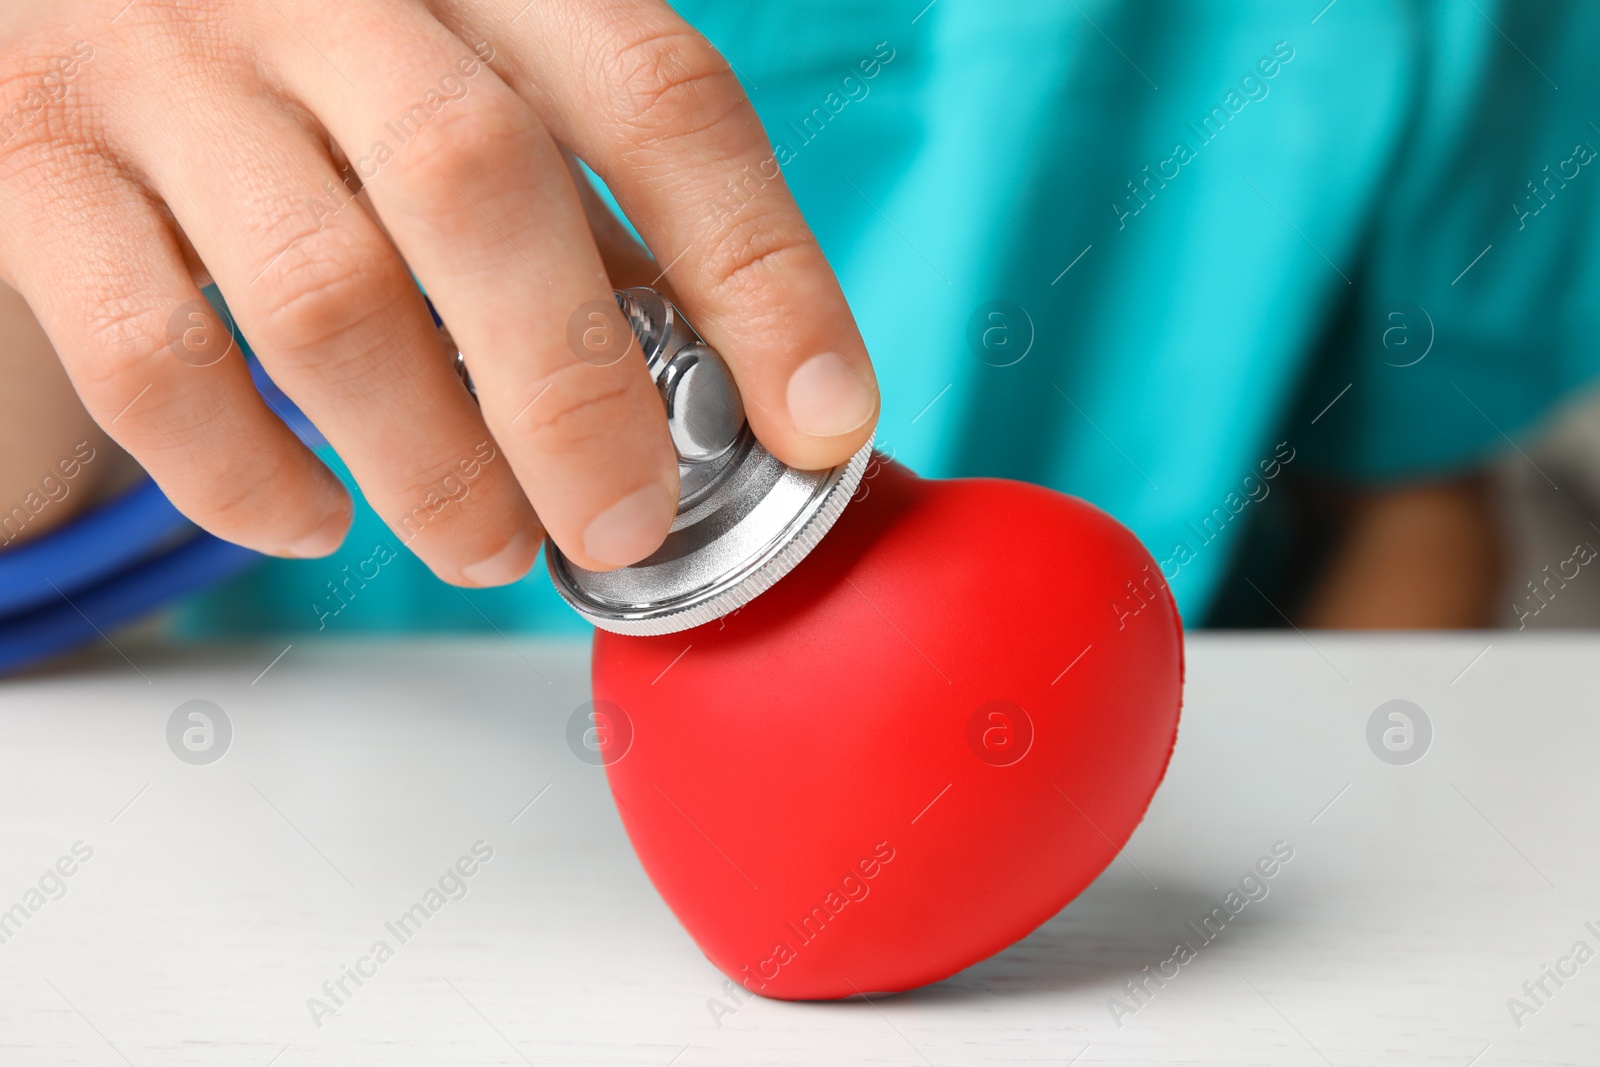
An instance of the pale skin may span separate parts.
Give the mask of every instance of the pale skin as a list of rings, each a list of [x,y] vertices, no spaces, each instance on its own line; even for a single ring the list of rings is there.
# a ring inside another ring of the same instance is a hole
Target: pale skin
[[[352,517],[345,489],[260,401],[236,352],[209,364],[174,350],[172,322],[187,323],[205,283],[215,280],[269,372],[332,441],[378,512],[396,529],[442,476],[489,439],[506,461],[485,464],[469,498],[439,514],[410,546],[445,581],[468,586],[502,585],[525,575],[545,534],[580,565],[601,571],[646,557],[667,533],[677,496],[677,472],[660,402],[638,358],[603,366],[578,358],[568,340],[569,319],[623,285],[666,286],[735,372],[754,431],[781,460],[810,469],[841,463],[869,437],[878,413],[878,390],[864,346],[832,272],[779,176],[753,185],[742,176],[777,174],[761,124],[727,62],[658,0],[8,0],[0,8],[0,318],[0,502],[18,501],[83,440],[98,449],[69,496],[43,511],[22,536],[36,537],[121,485],[142,465],[186,514],[216,535],[280,557],[322,557],[339,547]],[[1305,614],[1310,625],[1454,627],[1485,624],[1496,539],[1483,493],[1465,482],[1374,493],[1353,506],[1347,538]],[[424,284],[466,355],[483,407],[459,387],[407,268]],[[574,171],[575,155],[605,179],[648,247],[641,249]],[[447,99],[399,143],[391,126],[432,94]],[[732,180],[749,200],[736,212],[714,210]],[[356,208],[338,208],[353,171],[363,189]]]
[[[502,585],[526,574],[546,533],[578,564],[598,571],[635,562],[659,546],[676,511],[677,469],[660,400],[638,357],[597,366],[568,344],[568,321],[619,287],[659,281],[733,368],[753,430],[780,459],[804,469],[840,464],[869,438],[878,412],[878,391],[862,340],[832,272],[780,177],[744,187],[739,211],[715,210],[729,183],[771,158],[770,143],[729,65],[661,0],[9,0],[0,10],[0,124],[0,209],[0,279],[23,296],[3,302],[0,500],[14,500],[97,425],[149,473],[183,512],[214,534],[276,556],[319,557],[339,547],[353,516],[346,490],[260,400],[237,353],[213,361],[184,358],[172,347],[209,280],[217,283],[268,371],[334,444],[378,513],[397,529],[430,487],[488,439],[505,460],[484,465],[465,504],[442,511],[411,547],[441,579],[461,585]],[[478,386],[481,409],[459,385],[408,270],[418,278],[451,328]],[[639,248],[574,174],[573,156],[601,175],[649,248]],[[359,207],[338,206],[351,174],[364,186]],[[63,500],[56,523],[92,495]]]

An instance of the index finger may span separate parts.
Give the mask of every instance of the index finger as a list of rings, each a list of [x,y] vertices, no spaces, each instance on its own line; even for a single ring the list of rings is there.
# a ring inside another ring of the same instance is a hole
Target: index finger
[[[878,389],[865,346],[832,270],[787,188],[768,137],[728,62],[686,22],[660,0],[624,0],[604,6],[603,22],[595,25],[597,5],[579,0],[554,0],[527,7],[509,26],[475,25],[464,30],[514,42],[504,76],[532,104],[558,139],[570,147],[601,176],[669,276],[691,322],[728,361],[740,388],[752,429],[770,451],[792,466],[816,470],[844,462],[869,438],[879,409]],[[458,19],[483,17],[460,3]]]

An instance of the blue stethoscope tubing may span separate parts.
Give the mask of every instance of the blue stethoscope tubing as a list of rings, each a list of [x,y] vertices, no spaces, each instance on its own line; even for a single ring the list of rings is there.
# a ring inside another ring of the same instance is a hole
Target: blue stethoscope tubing
[[[54,599],[25,612],[0,618],[0,674],[8,673],[91,641],[173,599],[196,592],[245,570],[263,558],[257,553],[191,527],[193,534],[137,562],[72,590],[47,588]],[[63,531],[86,541],[97,535],[113,535],[98,544],[119,540],[124,531],[113,524],[98,522],[111,508],[91,516],[86,529]],[[61,562],[50,537],[26,548],[51,549],[45,559]],[[123,505],[155,488],[152,483],[128,494],[118,505]],[[13,557],[0,557],[9,566]]]
[[[43,537],[0,554],[0,620],[7,620],[92,586],[160,548],[188,538],[197,528],[177,511],[155,483],[147,480],[112,502]]]

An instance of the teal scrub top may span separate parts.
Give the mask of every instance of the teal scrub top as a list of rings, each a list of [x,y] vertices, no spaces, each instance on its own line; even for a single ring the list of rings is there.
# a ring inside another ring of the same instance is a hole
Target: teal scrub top
[[[1479,466],[1597,371],[1596,220],[1600,6],[1585,3],[1171,0],[765,0],[681,0],[677,8],[729,58],[764,121],[783,174],[841,279],[876,364],[884,393],[879,446],[927,477],[986,475],[1029,480],[1089,499],[1133,528],[1160,562],[1186,617],[1202,620],[1250,520],[1287,471],[1372,483],[1445,476]],[[363,503],[345,547],[329,560],[273,561],[188,605],[184,629],[197,634],[285,631],[584,630],[553,592],[542,568],[506,589],[460,591],[437,581]],[[707,215],[738,204],[734,183]]]

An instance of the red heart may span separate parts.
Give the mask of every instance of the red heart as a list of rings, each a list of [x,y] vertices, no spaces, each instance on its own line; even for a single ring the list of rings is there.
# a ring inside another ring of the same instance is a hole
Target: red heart
[[[596,634],[593,681],[597,708],[631,724],[631,731],[611,731],[601,750],[626,831],[651,880],[701,949],[720,970],[758,994],[785,999],[820,999],[907,989],[941,979],[1016,942],[1068,904],[1111,861],[1136,827],[1164,773],[1176,735],[1182,680],[1182,627],[1159,567],[1130,532],[1090,504],[1036,486],[1000,480],[926,480],[881,459],[833,530],[789,576],[731,617],[683,633],[649,638]]]

